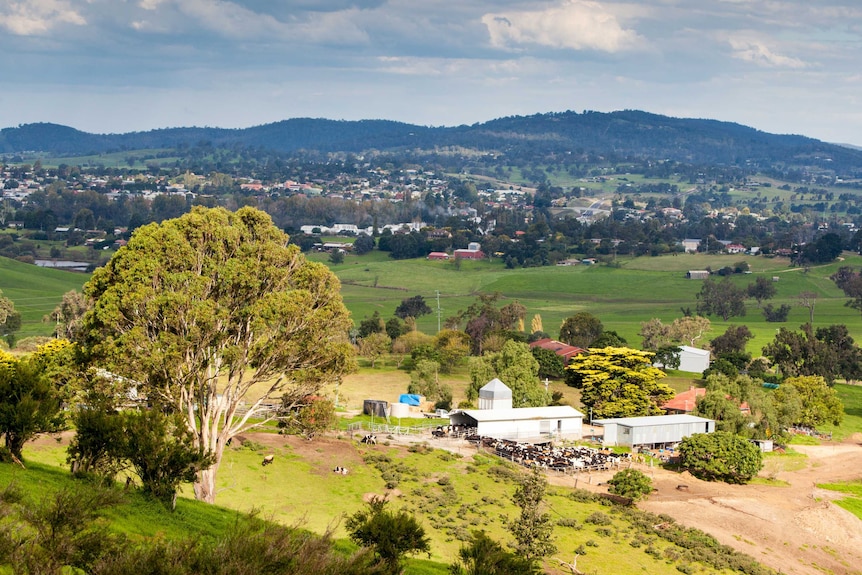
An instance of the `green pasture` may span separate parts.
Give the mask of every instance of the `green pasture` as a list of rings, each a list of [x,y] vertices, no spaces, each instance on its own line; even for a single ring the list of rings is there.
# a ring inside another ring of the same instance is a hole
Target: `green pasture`
[[[820,427],[820,431],[832,433],[835,440],[841,440],[855,433],[862,433],[862,386],[858,385],[839,384],[835,384],[835,389],[844,406],[844,419],[838,427],[827,423]]]
[[[343,263],[331,266],[342,282],[342,294],[356,324],[376,311],[389,319],[399,303],[406,298],[421,294],[435,311],[438,290],[442,320],[467,308],[480,293],[501,292],[503,304],[517,300],[527,308],[526,325],[536,313],[542,316],[544,330],[556,338],[562,320],[581,310],[599,316],[607,330],[615,330],[634,347],[640,346],[640,324],[656,316],[668,323],[682,315],[682,308],[695,309],[702,281],[685,279],[685,271],[710,267],[715,270],[746,260],[754,273],[733,275],[731,280],[743,287],[760,277],[776,278],[777,296],[769,302],[776,306],[787,304],[792,307],[787,323],[767,323],[754,301],[747,302],[746,315],[725,321],[712,316],[712,328],[704,340],[720,335],[730,325],[746,324],[756,336],[748,348],[756,356],[782,326],[795,330],[808,320],[808,310],[798,304],[798,294],[806,290],[817,294],[814,316],[814,327],[845,323],[856,340],[862,340],[862,314],[845,306],[844,295],[828,277],[842,265],[862,266],[862,257],[846,252],[842,261],[806,270],[791,267],[786,259],[730,255],[681,254],[658,257],[618,258],[616,265],[558,267],[554,266],[509,270],[499,260],[455,263],[417,259],[393,261],[384,253],[375,251],[363,256],[348,255]],[[51,327],[41,323],[41,318],[51,311],[68,289],[80,289],[88,276],[38,268],[6,259],[0,259],[0,288],[23,313],[24,324],[20,336],[49,334]],[[436,312],[418,319],[418,328],[427,333],[436,333],[438,324]],[[327,254],[310,254],[309,258],[329,264]]]
[[[40,159],[44,168],[56,168],[61,165],[88,167],[92,166],[103,166],[109,168],[127,168],[145,170],[148,164],[155,164],[161,166],[173,165],[182,158],[178,156],[157,158],[153,156],[163,153],[175,151],[170,149],[143,149],[139,150],[130,150],[115,152],[74,156],[55,156],[43,154],[31,155],[25,154],[21,155],[23,162],[31,164]],[[135,158],[132,167],[127,161],[131,158]]]
[[[73,289],[81,291],[83,285],[89,278],[89,274],[85,274],[42,268],[6,258],[0,258],[0,292],[14,302],[16,310],[22,314],[22,326],[20,331],[16,334],[19,340],[25,337],[40,335],[50,335],[52,326],[41,321],[44,316],[50,314],[61,301],[64,293]]]
[[[817,484],[817,488],[825,489],[846,494],[849,496],[834,501],[835,504],[849,511],[862,520],[862,481],[849,481],[847,482],[824,484]]]

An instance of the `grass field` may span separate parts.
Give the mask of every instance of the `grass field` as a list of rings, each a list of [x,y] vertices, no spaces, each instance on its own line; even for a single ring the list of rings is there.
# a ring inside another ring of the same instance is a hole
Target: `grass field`
[[[52,326],[41,321],[44,316],[50,314],[61,301],[63,293],[75,289],[80,290],[90,275],[43,268],[5,258],[0,258],[0,292],[14,302],[16,310],[22,314],[22,329],[16,333],[18,339],[36,335],[50,335]]]
[[[730,325],[746,324],[756,336],[749,344],[749,350],[756,356],[765,344],[772,340],[779,326],[795,329],[808,320],[808,310],[798,305],[798,293],[808,291],[818,294],[814,314],[814,327],[845,323],[856,340],[862,340],[862,315],[844,305],[846,298],[828,277],[841,265],[862,266],[862,257],[847,252],[842,261],[804,271],[779,258],[692,254],[686,255],[619,259],[616,266],[545,267],[509,270],[499,261],[462,262],[459,270],[450,262],[439,262],[420,259],[396,261],[388,258],[387,254],[376,251],[363,256],[348,255],[344,263],[331,266],[342,282],[342,295],[356,323],[377,311],[385,318],[391,317],[397,305],[406,298],[421,294],[436,313],[418,318],[418,328],[427,333],[436,333],[438,322],[436,312],[438,291],[442,318],[452,316],[470,305],[479,293],[501,292],[505,302],[517,300],[527,308],[527,324],[535,314],[541,315],[545,331],[556,337],[562,320],[579,311],[588,311],[601,319],[606,329],[616,331],[635,347],[640,347],[640,324],[656,316],[667,323],[682,315],[681,307],[695,309],[701,281],[684,279],[688,269],[719,268],[744,260],[752,266],[753,274],[736,275],[731,279],[742,287],[752,282],[760,275],[778,279],[774,305],[788,304],[792,306],[788,323],[767,323],[753,301],[747,303],[747,316],[734,318],[726,322],[714,317],[706,340],[721,334]],[[50,333],[50,326],[41,323],[42,316],[51,311],[66,290],[80,289],[87,276],[37,268],[0,258],[0,290],[14,301],[25,317],[21,336]],[[312,254],[309,258],[327,262],[326,254]]]

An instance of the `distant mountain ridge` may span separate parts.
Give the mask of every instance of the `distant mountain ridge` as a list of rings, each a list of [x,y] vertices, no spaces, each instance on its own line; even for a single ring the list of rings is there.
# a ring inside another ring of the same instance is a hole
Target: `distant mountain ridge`
[[[90,134],[70,127],[47,123],[34,123],[0,130],[0,153],[40,151],[58,155],[74,155],[154,148],[173,148],[206,142],[216,147],[231,146],[255,147],[287,153],[302,150],[360,153],[372,150],[386,151],[421,150],[429,152],[443,148],[459,147],[498,153],[518,153],[536,156],[570,153],[614,154],[625,157],[668,159],[690,163],[742,165],[758,162],[793,164],[832,162],[832,166],[862,170],[862,150],[828,143],[798,135],[775,135],[736,123],[705,119],[682,119],[633,110],[612,112],[565,112],[506,117],[467,126],[431,127],[386,120],[365,120],[355,121],[297,118],[241,129],[185,127],[118,134]]]

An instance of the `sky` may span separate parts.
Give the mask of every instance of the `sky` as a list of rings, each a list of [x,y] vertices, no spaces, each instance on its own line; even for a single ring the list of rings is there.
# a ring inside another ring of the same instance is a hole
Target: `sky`
[[[507,116],[568,111],[636,109],[669,116],[730,121],[779,134],[801,134],[830,142],[862,145],[862,2],[856,0],[155,0],[0,0],[0,128],[35,122],[53,122],[96,133],[117,133],[178,126],[247,127],[301,116],[342,120],[387,119],[428,126],[472,124]]]

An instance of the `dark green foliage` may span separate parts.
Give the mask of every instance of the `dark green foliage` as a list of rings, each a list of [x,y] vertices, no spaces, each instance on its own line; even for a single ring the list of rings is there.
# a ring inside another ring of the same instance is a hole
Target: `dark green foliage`
[[[733,316],[745,316],[745,301],[747,293],[727,277],[719,282],[709,279],[704,280],[701,290],[697,295],[698,300],[696,310],[699,315],[710,316],[715,315],[726,321]]]
[[[663,346],[656,350],[654,358],[655,364],[660,365],[664,368],[669,369],[678,369],[680,364],[680,354],[681,350],[678,346],[670,345],[668,346]]]
[[[426,303],[423,296],[418,295],[405,299],[396,307],[394,315],[402,319],[409,317],[417,318],[423,315],[431,314],[432,310]]]
[[[561,378],[565,376],[565,366],[563,358],[551,350],[545,349],[537,346],[530,349],[533,356],[539,364],[539,377]]]
[[[843,246],[841,238],[838,234],[829,232],[823,235],[814,242],[807,244],[798,256],[799,263],[806,264],[811,264],[826,263],[834,261],[841,253]]]
[[[370,318],[365,318],[359,323],[357,338],[364,338],[373,333],[382,333],[386,331],[386,326],[378,311],[375,311]]]
[[[146,411],[132,411],[124,414],[124,431],[126,439],[123,445],[122,458],[128,461],[141,481],[144,492],[154,497],[170,508],[174,508],[177,489],[182,482],[193,482],[198,471],[209,466],[213,462],[208,454],[202,453],[193,447],[193,437],[180,417],[166,415],[154,409]]]
[[[763,348],[763,353],[781,373],[784,377],[819,375],[831,383],[837,378],[855,379],[862,376],[862,352],[849,335],[846,326],[834,325],[813,330],[810,324],[801,325],[801,332],[795,332],[784,328],[780,328],[773,341]]]
[[[729,326],[725,332],[710,341],[710,345],[714,357],[723,357],[735,354],[746,354],[746,345],[754,336],[746,325],[739,325],[737,326]],[[749,360],[751,354],[747,354]]]
[[[356,238],[353,244],[353,252],[357,255],[363,255],[373,250],[375,246],[375,241],[373,237],[366,235],[361,235]]]
[[[462,546],[458,554],[458,559],[451,565],[449,571],[451,575],[532,575],[540,572],[536,563],[506,550],[497,542],[486,535],[484,531],[474,531],[468,545]]]
[[[791,306],[787,304],[783,304],[775,309],[772,304],[768,304],[762,308],[763,314],[767,322],[786,322],[790,311],[791,311]]]
[[[341,249],[335,248],[330,252],[328,260],[331,264],[336,265],[343,263],[345,257],[344,253]]]
[[[763,300],[771,299],[778,292],[774,282],[767,278],[762,276],[757,278],[755,282],[747,286],[747,293],[748,297],[754,298],[760,306]]]
[[[616,331],[610,330],[604,330],[592,343],[592,347],[602,348],[605,347],[627,347],[628,343],[626,339],[620,336]]]
[[[560,341],[577,347],[588,348],[593,346],[594,341],[598,339],[603,333],[603,326],[600,320],[593,315],[587,312],[579,312],[574,315],[565,319],[560,329],[559,337]]]
[[[63,419],[60,409],[60,397],[52,384],[45,375],[42,368],[33,360],[14,360],[0,363],[0,433],[3,437],[8,456],[21,460],[24,444],[37,434],[59,430],[63,423]]]
[[[508,527],[515,539],[514,548],[520,556],[532,562],[537,561],[556,552],[556,547],[553,542],[553,526],[550,515],[541,509],[547,485],[547,480],[537,469],[523,477],[512,498],[514,504],[521,510],[518,518],[509,522]]]
[[[762,456],[758,447],[744,438],[728,432],[718,431],[713,433],[697,434],[684,438],[679,446],[680,467],[689,471],[695,476],[708,481],[723,481],[729,483],[747,483],[762,468]]]
[[[385,499],[374,497],[365,507],[347,518],[345,526],[352,540],[358,544],[371,549],[384,565],[383,572],[387,575],[398,575],[401,571],[405,555],[420,552],[430,554],[430,544],[423,528],[414,516],[404,511],[394,511],[387,509],[387,503]]]
[[[639,470],[631,469],[626,469],[616,473],[608,482],[609,486],[609,492],[613,494],[629,498],[635,501],[649,495],[652,491],[652,480],[646,475]]]
[[[705,396],[697,400],[695,409],[693,414],[699,416],[715,420],[717,430],[742,435],[747,431],[749,420],[740,410],[738,403],[728,398],[723,391],[708,391]]]

